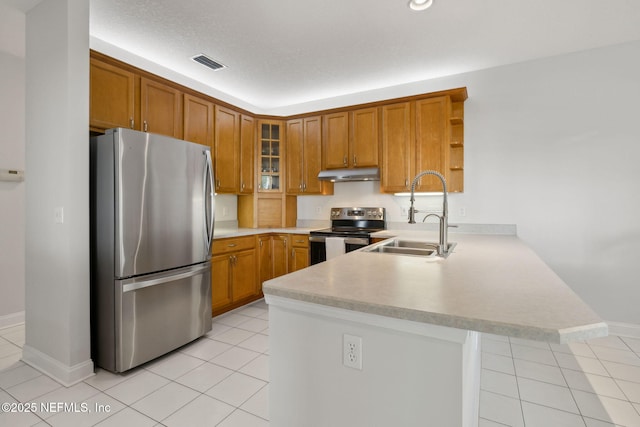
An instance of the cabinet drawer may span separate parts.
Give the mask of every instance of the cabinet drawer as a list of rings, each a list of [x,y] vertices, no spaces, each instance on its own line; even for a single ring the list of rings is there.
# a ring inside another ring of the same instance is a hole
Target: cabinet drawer
[[[255,236],[247,236],[245,237],[228,238],[216,239],[213,241],[212,250],[213,255],[221,254],[239,251],[249,249],[255,249]]]
[[[291,241],[292,247],[296,247],[307,248],[309,247],[309,236],[304,234],[291,234]]]

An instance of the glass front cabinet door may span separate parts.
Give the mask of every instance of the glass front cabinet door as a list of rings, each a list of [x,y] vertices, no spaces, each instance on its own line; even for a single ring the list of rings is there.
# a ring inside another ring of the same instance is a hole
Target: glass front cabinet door
[[[281,125],[278,123],[266,122],[262,122],[260,132],[260,161],[259,165],[260,169],[260,178],[258,184],[259,191],[270,191],[281,192],[281,155],[282,151],[281,130]]]

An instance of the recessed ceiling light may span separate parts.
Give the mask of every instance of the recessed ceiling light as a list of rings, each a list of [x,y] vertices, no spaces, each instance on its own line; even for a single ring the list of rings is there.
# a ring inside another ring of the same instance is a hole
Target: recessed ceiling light
[[[410,0],[408,6],[413,10],[420,11],[425,10],[433,5],[433,0]]]

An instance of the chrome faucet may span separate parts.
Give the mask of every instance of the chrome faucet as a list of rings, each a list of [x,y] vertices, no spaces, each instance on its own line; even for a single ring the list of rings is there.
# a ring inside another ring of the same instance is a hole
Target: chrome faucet
[[[423,220],[430,216],[435,216],[439,218],[439,242],[437,252],[439,256],[444,256],[448,255],[449,248],[448,241],[448,213],[447,190],[445,178],[439,172],[432,170],[426,170],[416,175],[411,184],[411,192],[409,214],[408,219],[409,224],[415,224],[415,214],[419,212],[414,206],[415,199],[414,194],[417,183],[422,176],[427,175],[435,175],[440,179],[443,189],[443,202],[442,213],[441,215],[433,214],[428,214]]]

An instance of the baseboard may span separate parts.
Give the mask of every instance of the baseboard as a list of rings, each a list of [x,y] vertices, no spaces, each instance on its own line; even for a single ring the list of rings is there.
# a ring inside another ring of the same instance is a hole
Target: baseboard
[[[1,329],[25,323],[25,311],[20,312],[13,313],[6,315],[0,316],[0,329]]]
[[[71,386],[81,381],[94,375],[94,366],[91,359],[72,366],[68,366],[40,351],[25,344],[23,348],[23,356],[22,361],[62,384],[67,387]]]
[[[609,333],[613,335],[640,339],[640,325],[636,324],[623,323],[619,322],[606,322],[609,327]]]

